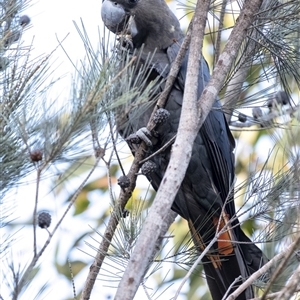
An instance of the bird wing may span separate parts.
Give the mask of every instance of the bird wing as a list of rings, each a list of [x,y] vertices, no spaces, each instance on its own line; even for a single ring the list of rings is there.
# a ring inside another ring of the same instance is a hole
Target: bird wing
[[[202,260],[209,287],[214,300],[221,300],[228,290],[234,290],[247,277],[259,268],[259,263],[262,258],[262,253],[254,244],[240,245],[238,241],[249,241],[240,228],[238,220],[231,220],[236,214],[233,199],[232,187],[234,179],[234,159],[233,150],[235,146],[234,141],[223,114],[219,100],[217,98],[212,109],[198,133],[193,146],[191,158],[186,174],[171,208],[188,221],[189,226],[196,249],[201,252],[205,250],[207,246],[218,232],[219,237]],[[153,54],[152,60],[149,66],[151,73],[146,84],[151,82],[156,77],[166,78],[170,69],[170,65],[176,58],[183,35],[181,31],[179,22],[163,0],[131,1],[119,0],[109,3],[105,0],[103,4],[103,18],[110,30],[117,30],[119,25],[124,23],[124,19],[129,14],[133,19],[131,31],[133,35],[132,44],[141,54],[139,63],[143,64],[149,52]],[[171,113],[168,121],[158,126],[156,134],[152,140],[153,146],[148,152],[161,151],[151,159],[156,165],[157,169],[147,176],[154,189],[158,189],[163,177],[171,155],[171,146],[162,149],[177,133],[181,111],[187,70],[187,54],[183,61],[178,75],[169,96],[165,108]],[[125,120],[122,128],[118,129],[124,138],[141,128],[145,127],[155,104],[154,102],[136,106],[131,102],[134,107]],[[209,79],[209,71],[206,61],[202,58],[198,81],[198,98]],[[253,297],[253,291],[250,286],[237,299],[248,299]],[[164,87],[164,83],[159,83],[158,94]]]
[[[229,223],[230,218],[235,217],[235,206],[233,200],[232,186],[234,179],[234,158],[233,151],[235,143],[224,116],[218,98],[195,139],[190,163],[180,189],[176,197],[172,208],[188,221],[195,246],[199,251],[203,251],[216,233],[216,230],[220,230]],[[224,295],[236,278],[241,275],[243,279],[250,275],[247,262],[244,257],[243,251],[236,242],[238,239],[237,235],[244,235],[238,224],[238,219],[231,223],[236,226],[233,230],[230,223],[227,230],[222,234],[202,261],[205,271],[208,284],[214,300],[222,299]],[[159,130],[161,140],[155,145],[153,151],[157,150],[176,134],[180,117],[187,66],[187,55],[183,61],[179,74],[166,104],[166,108],[170,113],[170,121],[162,126]],[[159,154],[153,159],[159,167],[157,171],[149,175],[148,178],[154,187],[158,189],[169,160],[171,150],[170,148]],[[198,96],[200,96],[209,78],[209,71],[206,61],[202,58],[201,69],[198,80]],[[170,63],[174,61],[179,49],[179,45],[175,43],[166,50]],[[254,296],[252,289],[248,288],[238,299],[248,299]],[[238,279],[233,288],[241,284],[242,279]],[[260,255],[260,249],[253,245]],[[249,265],[251,260],[249,255]]]

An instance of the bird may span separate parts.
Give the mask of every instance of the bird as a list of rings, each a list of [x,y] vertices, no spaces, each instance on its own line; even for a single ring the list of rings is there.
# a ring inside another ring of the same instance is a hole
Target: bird
[[[212,109],[198,133],[193,146],[191,159],[182,183],[172,205],[172,209],[187,221],[195,247],[200,254],[219,232],[219,236],[202,260],[206,280],[213,300],[221,300],[227,293],[235,291],[246,279],[268,261],[263,253],[246,235],[241,228],[236,213],[234,201],[234,157],[235,141],[224,116],[219,98],[217,98]],[[130,53],[138,53],[139,59],[137,69],[145,64],[151,53],[151,60],[148,64],[148,73],[145,84],[146,86],[156,79],[165,79],[168,75],[172,63],[175,59],[184,37],[179,21],[164,0],[103,0],[101,10],[101,16],[105,26],[114,33],[124,37],[128,37],[127,48]],[[130,99],[127,111],[123,109],[121,114],[116,113],[117,129],[123,138],[127,140],[134,155],[134,148],[129,138],[137,134],[138,139],[145,141],[148,146],[147,154],[157,153],[151,158],[151,162],[154,166],[146,176],[155,190],[158,190],[170,159],[172,145],[164,147],[177,133],[181,111],[187,68],[188,53],[184,58],[174,84],[163,109],[169,116],[165,121],[158,125],[154,132],[145,132],[145,128],[155,105],[155,100],[164,87],[163,81],[157,81],[157,87],[149,102],[144,104],[136,103],[137,97]],[[210,77],[208,64],[202,56],[198,82],[198,97],[200,96]],[[254,288],[250,286],[236,298],[240,300],[254,298]]]

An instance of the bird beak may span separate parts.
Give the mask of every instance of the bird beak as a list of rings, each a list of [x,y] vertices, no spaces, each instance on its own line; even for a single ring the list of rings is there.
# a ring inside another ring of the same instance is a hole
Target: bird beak
[[[109,0],[104,0],[102,3],[101,12],[101,16],[104,23],[107,28],[114,33],[118,33],[124,30],[125,27],[128,20],[128,17],[122,5],[118,4],[120,3],[113,2]]]

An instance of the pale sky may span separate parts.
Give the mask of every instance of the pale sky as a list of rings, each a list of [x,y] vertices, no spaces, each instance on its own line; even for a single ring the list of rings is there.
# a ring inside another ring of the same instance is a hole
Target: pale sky
[[[80,39],[75,29],[73,22],[74,21],[79,24],[81,18],[85,26],[91,33],[91,39],[97,32],[97,26],[102,26],[100,13],[101,1],[92,0],[78,1],[65,0],[61,1],[55,0],[52,1],[40,0],[38,1],[32,1],[25,13],[30,16],[32,28],[26,32],[26,38],[29,39],[34,36],[34,47],[36,52],[40,54],[49,53],[57,44],[56,33],[61,40],[69,33],[71,33],[64,43],[64,46],[72,57],[82,57],[83,53],[83,47],[80,47]],[[65,61],[65,56],[61,58]],[[97,37],[93,39],[96,41]]]

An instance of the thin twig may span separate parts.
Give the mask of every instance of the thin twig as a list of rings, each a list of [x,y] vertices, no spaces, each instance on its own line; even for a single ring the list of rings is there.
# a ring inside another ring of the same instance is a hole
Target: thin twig
[[[73,205],[83,188],[90,177],[96,168],[101,158],[100,155],[96,160],[96,161],[93,167],[77,189],[70,201],[70,202],[63,214],[50,234],[47,240],[39,252],[35,255],[34,256],[31,262],[27,268],[26,269],[22,277],[18,283],[17,284],[15,288],[16,293],[14,292],[12,300],[17,300],[19,292],[21,291],[30,275],[30,274],[38,261],[50,243],[52,238],[64,219],[66,215],[69,211]]]
[[[223,300],[225,300],[230,291],[231,291],[232,287],[234,287],[235,284],[241,280],[242,280],[242,276],[241,275],[236,278],[235,279],[230,285],[228,288],[228,289],[224,295],[222,299]]]
[[[238,64],[235,68],[237,70],[233,76],[227,84],[227,87],[225,96],[223,99],[223,109],[226,113],[225,116],[228,123],[230,122],[234,108],[239,99],[240,94],[248,72],[251,67],[251,63],[247,63],[253,52],[257,44],[254,40],[258,35],[257,27],[253,27],[251,32],[249,36],[245,36],[245,42],[247,43],[245,47],[245,51],[243,52]],[[270,5],[270,0],[268,0],[263,2],[263,7],[260,9],[263,9],[269,5]],[[252,25],[256,25],[254,22]],[[256,14],[256,19],[258,16]]]
[[[144,159],[140,161],[140,164],[142,164],[149,160],[163,151],[167,148],[172,144],[173,144],[176,138],[176,135],[174,136],[159,149],[150,155],[148,156]]]
[[[219,20],[219,24],[217,33],[217,37],[215,43],[214,60],[214,67],[219,58],[221,47],[221,40],[222,32],[224,25],[224,23],[225,11],[228,0],[223,0],[222,3],[220,15]]]
[[[148,124],[147,127],[150,131],[157,125],[152,122],[155,113],[158,108],[162,108],[164,107],[178,74],[184,58],[186,54],[191,41],[192,30],[193,22],[193,18],[191,22],[192,23],[190,23],[184,39],[181,45],[177,55],[174,61],[171,66],[171,68],[166,81],[164,89],[160,95],[157,104],[152,113]]]
[[[286,286],[282,289],[280,293],[276,298],[276,300],[287,300],[291,299],[292,295],[297,291],[297,288],[299,284],[300,274],[300,264],[297,269],[295,271],[292,276],[289,280]]]
[[[68,258],[67,260],[69,268],[71,279],[73,291],[73,294],[74,300],[76,300],[76,289],[74,280],[74,276],[72,268],[72,265],[70,259]]]
[[[149,258],[152,256],[156,241],[161,231],[161,227],[171,207],[173,201],[182,181],[191,156],[192,145],[197,133],[197,128],[196,128],[198,116],[197,103],[197,87],[200,68],[202,45],[207,13],[210,1],[198,1],[195,14],[193,21],[192,36],[190,48],[190,53],[188,61],[187,74],[185,85],[185,90],[180,120],[178,132],[174,146],[176,147],[172,153],[171,158],[162,182],[158,190],[153,204],[151,208],[130,260],[123,276],[119,284],[115,299],[118,300],[128,300],[133,298],[139,286],[148,267]],[[177,172],[180,168],[181,172]],[[172,188],[168,187],[172,184]]]
[[[140,146],[135,155],[134,160],[129,171],[127,175],[130,181],[130,186],[126,190],[122,189],[120,193],[119,198],[116,204],[114,205],[112,213],[105,230],[103,239],[99,246],[97,253],[91,266],[81,295],[81,299],[86,300],[90,299],[90,296],[97,277],[111,242],[113,236],[119,222],[120,211],[123,211],[128,200],[130,198],[135,187],[136,179],[136,175],[139,170],[139,162],[144,156],[144,149]]]
[[[267,294],[270,290],[271,284],[278,275],[282,270],[282,266],[283,268],[286,263],[286,262],[291,256],[300,244],[300,236],[299,234],[296,240],[296,241],[292,243],[289,247],[278,254],[274,257],[267,263],[261,267],[258,271],[254,273],[242,284],[231,294],[225,299],[228,300],[233,300],[235,299],[254,282],[263,275],[275,264],[282,259],[281,263],[273,274],[271,279],[269,282],[269,286],[265,289],[264,294],[260,299],[263,300],[267,299]]]
[[[215,236],[214,237],[201,253],[201,254],[193,264],[192,266],[182,280],[179,286],[173,299],[171,300],[176,300],[179,295],[180,292],[187,280],[189,279],[192,274],[192,273],[214,244],[222,234],[228,230],[230,230],[230,228],[228,228],[230,223],[227,223],[220,231],[216,232]],[[222,217],[222,214],[219,219],[220,221]]]
[[[36,224],[37,210],[39,195],[39,186],[41,178],[41,170],[39,167],[37,170],[36,186],[35,201],[33,213],[33,236],[34,242],[33,246],[34,252],[34,256],[38,255],[37,254],[36,236]]]
[[[116,146],[116,141],[117,137],[116,135],[116,139],[114,138],[113,127],[111,120],[110,116],[109,118],[108,116],[108,122],[109,126],[110,134],[112,141],[112,143],[114,151],[115,154],[120,168],[123,175],[124,176],[125,176],[125,172],[119,156]]]
[[[215,70],[208,84],[205,88],[200,99],[197,107],[193,101],[194,96],[193,91],[197,85],[197,73],[200,69],[196,70],[200,63],[199,56],[201,56],[202,43],[199,47],[195,40],[202,42],[207,11],[210,1],[198,1],[195,15],[200,19],[203,17],[203,28],[195,30],[191,43],[190,55],[193,59],[189,59],[184,98],[178,132],[169,164],[166,172],[162,181],[164,184],[160,185],[155,199],[134,250],[130,261],[119,285],[115,299],[132,299],[141,281],[148,264],[148,259],[153,251],[153,240],[157,239],[159,232],[159,228],[164,220],[164,216],[171,206],[177,192],[184,177],[185,172],[188,165],[194,139],[210,110],[238,52],[239,47],[242,42],[245,32],[253,20],[253,15],[257,11],[261,4],[262,0],[255,0],[246,2],[222,54],[221,54]],[[200,116],[197,126],[194,129],[194,122]],[[144,259],[138,259],[142,253]],[[177,172],[180,168],[181,172]]]
[[[281,262],[276,269],[272,275],[272,276],[269,282],[268,281],[268,285],[264,290],[264,292],[261,298],[261,300],[265,300],[266,298],[267,293],[269,292],[272,286],[272,284],[276,279],[282,272],[285,267],[287,262],[289,259],[294,253],[294,252],[299,245],[300,243],[300,234],[293,244],[292,243],[293,247],[289,247],[284,253],[285,253]]]
[[[146,146],[143,142],[135,153],[134,159],[130,169],[127,175],[130,181],[130,186],[125,190],[121,189],[119,198],[113,209],[109,222],[104,233],[104,237],[101,242],[94,260],[92,264],[81,295],[81,300],[86,300],[90,299],[90,296],[98,274],[101,268],[104,259],[115,231],[119,222],[120,211],[123,211],[127,202],[131,196],[135,187],[137,175],[140,168],[140,162],[144,158]],[[163,92],[161,93],[156,106],[153,111],[147,126],[148,129],[155,127],[152,120],[157,107],[164,107],[168,96],[175,81],[184,57],[188,48],[191,38],[191,25],[181,46],[177,56],[170,69]]]
[[[278,294],[279,296],[281,292],[274,292],[276,293],[271,293],[266,296],[266,299],[273,299],[277,297],[278,297]],[[261,300],[261,297],[255,297],[257,298],[252,298],[248,300]],[[294,291],[296,292],[300,292],[300,290],[296,290],[298,291]]]
[[[292,115],[292,114],[298,112],[296,111],[300,109],[299,105],[293,107],[291,106],[284,110],[275,110],[256,119],[255,119],[251,117],[246,118],[249,119],[244,123],[238,121],[230,122],[230,126],[233,126],[239,128],[247,128],[252,126],[259,125],[263,126],[264,129],[268,127],[265,125],[271,124],[273,125],[268,128],[274,128],[274,123],[272,123],[273,120],[279,117],[283,116]]]

